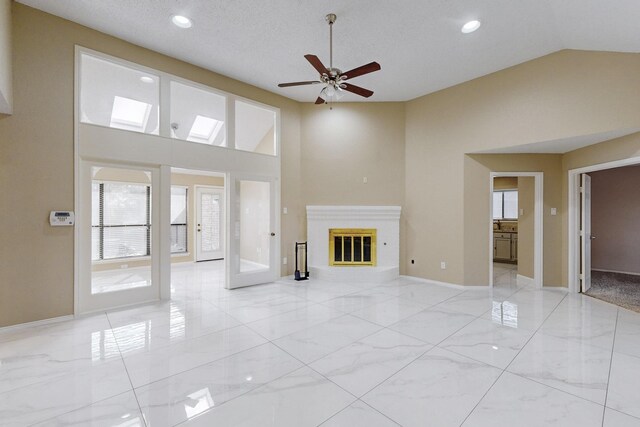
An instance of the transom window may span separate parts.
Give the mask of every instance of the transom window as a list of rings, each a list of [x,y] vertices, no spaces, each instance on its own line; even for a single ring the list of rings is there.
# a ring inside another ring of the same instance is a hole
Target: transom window
[[[277,137],[277,109],[209,87],[136,64],[98,53],[81,52],[80,57],[80,91],[79,120],[83,123],[154,135],[218,147],[227,147],[231,149],[274,156],[278,156]],[[233,132],[229,132],[228,123],[236,123]],[[159,90],[167,86],[168,90]],[[160,110],[167,113],[160,115]]]

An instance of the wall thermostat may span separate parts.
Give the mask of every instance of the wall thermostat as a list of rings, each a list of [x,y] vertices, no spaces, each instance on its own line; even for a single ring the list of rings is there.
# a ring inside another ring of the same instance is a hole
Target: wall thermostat
[[[73,226],[75,222],[75,216],[73,211],[50,211],[49,221],[51,226]]]

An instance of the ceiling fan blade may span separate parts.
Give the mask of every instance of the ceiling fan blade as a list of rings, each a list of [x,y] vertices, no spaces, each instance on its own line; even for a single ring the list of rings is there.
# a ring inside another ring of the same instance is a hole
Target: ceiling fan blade
[[[320,97],[319,96],[315,102],[316,105],[320,104],[324,104],[325,102],[326,101],[322,98]]]
[[[309,61],[309,62],[320,74],[320,75],[324,74],[328,74],[328,71],[326,67],[325,67],[317,56],[309,54],[303,56]]]
[[[299,82],[295,82],[285,83],[278,84],[278,87],[289,87],[294,86],[309,85],[323,83],[320,81],[303,81]]]
[[[367,98],[373,95],[374,93],[373,91],[354,85],[347,83],[343,83],[339,86],[345,90],[356,94]]]
[[[345,80],[360,76],[366,74],[376,71],[380,70],[381,66],[376,62],[371,62],[371,63],[358,67],[343,73],[341,73]]]

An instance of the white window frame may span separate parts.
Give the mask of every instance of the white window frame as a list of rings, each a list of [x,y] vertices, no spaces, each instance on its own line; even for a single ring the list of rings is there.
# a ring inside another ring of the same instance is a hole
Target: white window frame
[[[84,162],[97,162],[111,164],[115,167],[127,167],[131,165],[142,165],[159,169],[159,186],[160,202],[158,228],[161,235],[167,237],[170,230],[170,202],[171,168],[179,168],[221,173],[225,178],[225,218],[230,218],[231,197],[228,183],[232,173],[248,173],[276,180],[276,212],[280,212],[281,140],[281,114],[279,108],[201,84],[158,70],[76,45],[75,50],[74,140],[75,206],[77,215],[83,208],[80,193],[81,167]],[[81,55],[88,55],[157,76],[160,80],[159,111],[159,131],[157,135],[117,129],[95,124],[82,123],[80,119]],[[185,141],[171,137],[169,106],[171,80],[222,95],[226,97],[227,146],[223,147]],[[234,104],[236,100],[272,111],[276,114],[275,141],[276,147],[274,155],[235,150],[235,111]],[[171,299],[170,282],[171,254],[168,239],[161,239],[159,251],[160,299]],[[81,283],[80,228],[76,227],[74,231],[75,252],[74,259],[74,313],[80,314],[78,303]],[[276,260],[280,260],[280,214],[276,218],[276,250],[273,255]],[[226,287],[230,287],[229,269],[227,265]],[[226,236],[231,234],[230,223],[227,219]],[[229,239],[225,240],[225,253],[229,253]]]

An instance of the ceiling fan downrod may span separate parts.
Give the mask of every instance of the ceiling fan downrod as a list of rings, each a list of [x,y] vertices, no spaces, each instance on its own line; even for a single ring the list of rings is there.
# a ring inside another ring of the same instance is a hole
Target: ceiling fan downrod
[[[332,13],[327,15],[326,16],[325,18],[328,23],[330,28],[330,63],[329,72],[333,74],[333,64],[332,59],[333,55],[332,48],[332,27],[335,22],[338,16]]]

